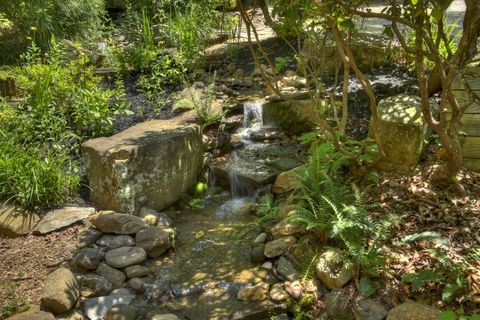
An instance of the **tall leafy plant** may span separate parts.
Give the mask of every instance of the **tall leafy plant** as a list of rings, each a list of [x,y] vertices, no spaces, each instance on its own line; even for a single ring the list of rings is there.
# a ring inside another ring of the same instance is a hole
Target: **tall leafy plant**
[[[59,39],[81,40],[89,39],[101,29],[103,21],[104,7],[104,0],[91,0],[87,1],[79,0],[2,0],[0,3],[0,16],[11,23],[11,27],[0,32],[0,61],[5,62],[12,62],[18,59],[20,55],[26,50],[31,41],[35,41],[38,46],[44,51],[48,49],[52,43],[50,41],[53,35]]]

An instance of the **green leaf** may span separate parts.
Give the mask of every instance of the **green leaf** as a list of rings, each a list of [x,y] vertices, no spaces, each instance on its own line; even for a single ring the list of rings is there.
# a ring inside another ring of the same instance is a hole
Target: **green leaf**
[[[408,274],[402,277],[402,282],[406,283],[410,283],[412,287],[412,290],[415,291],[420,288],[429,283],[437,281],[442,279],[442,277],[435,272],[431,270],[425,270],[418,273],[414,273]]]
[[[440,314],[437,319],[438,320],[456,320],[456,313],[454,311],[448,310],[450,311],[445,311]]]
[[[359,282],[359,289],[365,298],[367,298],[371,296],[375,293],[377,289],[367,277],[362,277]]]
[[[444,288],[442,294],[442,300],[447,300],[452,296],[454,295],[456,291],[457,291],[461,288],[459,285],[455,284],[447,284]]]

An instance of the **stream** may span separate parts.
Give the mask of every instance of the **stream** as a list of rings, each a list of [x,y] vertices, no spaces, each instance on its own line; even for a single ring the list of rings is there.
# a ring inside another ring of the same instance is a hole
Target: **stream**
[[[173,313],[182,318],[199,320],[208,319],[231,319],[236,313],[263,309],[271,302],[245,302],[237,299],[238,289],[261,282],[274,282],[274,278],[268,271],[250,261],[251,243],[260,231],[254,222],[256,218],[253,214],[255,200],[263,191],[264,183],[271,183],[270,175],[275,176],[278,172],[256,157],[273,147],[278,148],[279,141],[269,138],[264,141],[251,141],[250,136],[274,127],[263,127],[262,106],[259,102],[244,103],[244,125],[235,134],[239,147],[230,154],[225,165],[228,169],[227,177],[230,191],[203,196],[204,207],[197,210],[183,210],[179,212],[173,223],[179,231],[174,250],[155,260],[156,270],[153,283],[147,286],[143,299],[137,299],[137,304],[147,313]],[[250,180],[248,176],[258,176],[263,171],[267,179]],[[220,180],[215,175],[215,169],[211,168],[211,183],[216,183]],[[246,179],[244,172],[248,172]]]

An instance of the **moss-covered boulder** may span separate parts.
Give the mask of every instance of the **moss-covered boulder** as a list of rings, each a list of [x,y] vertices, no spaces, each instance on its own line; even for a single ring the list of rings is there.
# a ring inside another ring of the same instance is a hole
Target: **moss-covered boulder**
[[[199,125],[185,124],[172,120],[158,120],[141,123],[111,137],[93,139],[86,142],[81,146],[86,160],[91,200],[101,208],[127,213],[136,213],[144,206],[157,210],[164,209],[179,199],[180,195],[188,190],[194,183],[202,165],[203,147],[201,131]]]
[[[263,115],[265,124],[274,124],[289,132],[298,133],[309,131],[313,129],[318,122],[319,117],[318,110],[327,106],[328,101],[326,100],[315,102],[311,100],[297,100],[295,103],[287,101],[272,101],[268,102],[263,105]]]
[[[422,116],[421,103],[420,98],[416,96],[409,96],[404,94],[382,99],[378,105],[379,127],[379,133],[380,137],[386,157],[385,159],[378,159],[375,163],[376,167],[382,170],[393,171],[400,173],[407,173],[411,171],[415,168],[419,161],[425,146],[425,141],[429,133],[428,127]],[[372,125],[372,120],[370,126],[370,136],[373,136]]]

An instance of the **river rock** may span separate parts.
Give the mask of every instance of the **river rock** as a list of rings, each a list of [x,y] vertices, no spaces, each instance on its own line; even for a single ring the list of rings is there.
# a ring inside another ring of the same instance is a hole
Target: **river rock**
[[[150,226],[169,227],[173,224],[172,220],[169,216],[164,213],[160,212],[157,212],[157,211],[147,207],[143,207],[140,211],[139,216],[146,221],[149,225]]]
[[[287,304],[278,304],[267,302],[260,305],[250,306],[245,305],[245,307],[241,310],[237,311],[232,315],[231,320],[255,320],[272,319],[272,317],[285,313],[287,309]]]
[[[141,231],[137,233],[135,239],[137,246],[143,248],[151,258],[155,258],[161,255],[170,248],[172,247],[172,239],[174,235],[174,230],[169,228],[150,227]]]
[[[108,251],[105,257],[106,263],[110,266],[114,268],[124,268],[133,265],[142,263],[147,259],[147,255],[144,249],[140,247],[121,247]]]
[[[109,296],[98,297],[96,298],[86,299],[83,304],[84,306],[86,316],[91,320],[101,320],[112,307],[116,305],[125,304],[127,305],[135,298],[136,294],[129,289],[118,289],[113,291]]]
[[[378,105],[379,129],[379,135],[381,139],[386,158],[375,161],[375,166],[382,170],[389,170],[404,173],[410,172],[415,168],[419,161],[424,149],[426,139],[429,133],[428,125],[423,118],[422,113],[421,101],[418,96],[398,95],[381,100]],[[370,121],[370,135],[372,135],[373,129],[372,127],[373,121]]]
[[[282,302],[288,299],[289,298],[289,294],[285,291],[285,288],[283,284],[281,283],[277,283],[272,286],[272,287],[269,294],[270,298],[272,301],[277,303]]]
[[[107,295],[111,292],[113,288],[112,283],[102,276],[93,273],[89,273],[82,277],[80,284],[81,284],[80,292],[82,297],[88,298]]]
[[[112,136],[93,139],[82,144],[82,149],[86,160],[88,180],[92,190],[90,194],[91,200],[101,208],[119,212],[134,213],[139,211],[144,206],[157,210],[162,210],[177,201],[182,193],[187,191],[195,182],[202,165],[203,147],[201,129],[199,125],[182,123],[181,120],[155,120],[138,124],[124,131]]]
[[[254,239],[253,243],[256,244],[263,244],[266,240],[268,236],[265,232],[260,234]]]
[[[264,253],[265,245],[263,244],[259,244],[252,247],[250,257],[251,255],[251,261],[254,263],[260,263],[264,261],[266,257],[265,257]]]
[[[303,92],[296,97],[299,98],[301,94],[305,100],[297,100],[295,103],[287,101],[272,101],[268,102],[263,105],[264,117],[264,122],[266,125],[277,124],[278,126],[286,131],[294,133],[300,133],[313,130],[320,119],[317,111],[319,107],[325,108],[330,106],[331,102],[327,99],[316,101],[308,100],[309,92]],[[281,100],[281,98],[273,94],[269,99],[277,100]],[[292,96],[294,94],[286,94]]]
[[[319,258],[316,267],[316,275],[319,280],[329,289],[340,288],[347,284],[354,276],[354,272],[352,268],[347,268],[343,266],[338,268],[337,266],[333,267],[331,266],[333,261],[337,260],[338,256],[338,252],[332,249],[322,253]]]
[[[353,320],[357,319],[352,309],[350,295],[349,290],[342,288],[340,289],[336,288],[330,292],[325,295],[325,308],[329,319],[342,320]]]
[[[145,221],[146,221],[149,226],[155,226],[157,223],[158,218],[157,215],[157,211],[147,207],[143,207],[140,209],[139,216]]]
[[[414,302],[406,302],[390,310],[387,316],[387,320],[436,320],[440,313],[439,309],[426,305]]]
[[[296,186],[297,176],[301,171],[301,170],[305,167],[302,166],[280,173],[272,186],[272,193],[277,194],[282,194],[293,190]]]
[[[298,272],[294,267],[290,261],[289,261],[284,257],[280,257],[280,258],[276,263],[277,272],[286,279],[290,281],[291,281],[295,280],[298,276]]]
[[[176,315],[172,314],[156,314],[158,315],[154,315],[150,317],[149,316],[149,320],[180,320]]]
[[[96,244],[100,246],[105,247],[108,249],[114,249],[120,247],[124,247],[133,246],[135,245],[135,241],[131,236],[127,235],[115,235],[105,234],[99,238],[96,242]]]
[[[291,221],[291,218],[286,218],[271,228],[271,232],[274,237],[277,238],[284,236],[289,236],[304,233],[306,229],[306,227],[304,223]]]
[[[265,256],[269,258],[273,258],[281,255],[286,252],[289,248],[297,242],[297,238],[296,238],[292,236],[282,238],[266,243],[264,252]]]
[[[361,320],[384,320],[386,317],[388,312],[384,306],[380,303],[372,299],[364,299],[358,302],[358,312]]]
[[[36,225],[41,219],[35,214],[24,210],[18,207],[1,203],[0,204],[0,236],[12,238],[21,236],[30,232]]]
[[[128,214],[115,213],[110,211],[104,211],[96,214],[90,218],[90,222],[96,227],[100,230],[105,233],[124,234],[134,234],[148,227],[148,224],[143,220],[140,217]]]
[[[78,222],[88,218],[92,214],[95,212],[95,209],[90,207],[63,207],[65,208],[56,209],[51,211],[47,213],[34,229],[34,233],[42,235],[64,228]]]
[[[293,249],[292,253],[296,260],[297,260],[302,264],[311,264],[316,255],[321,249],[322,245],[318,237],[315,234],[311,233],[300,238],[297,243]]]
[[[305,291],[302,284],[301,285],[300,281],[296,280],[297,281],[289,282],[285,282],[285,289],[290,296],[296,300],[300,300],[304,295],[304,291]]]
[[[79,284],[76,277],[69,269],[63,268],[59,268],[48,275],[44,285],[41,301],[49,310],[56,314],[66,312],[73,308],[80,294]]]
[[[86,317],[83,312],[77,309],[73,309],[68,312],[57,316],[56,319],[57,320],[85,320],[86,318]]]
[[[145,276],[149,274],[149,270],[147,267],[139,265],[133,265],[124,269],[125,273],[127,276],[127,278],[137,278]]]
[[[103,250],[96,248],[84,248],[77,252],[77,253],[74,259],[76,264],[81,267],[86,269],[93,270],[97,268],[98,266],[103,260],[105,256],[105,252]]]
[[[109,310],[105,316],[105,320],[136,320],[137,318],[137,313],[134,307],[124,304],[119,304],[114,306]]]
[[[123,288],[122,287],[126,280],[126,277],[124,273],[116,269],[111,267],[104,263],[100,263],[96,270],[96,273],[102,276],[108,280],[112,285],[113,289]]]
[[[267,283],[259,283],[259,284],[251,286],[244,287],[239,290],[237,296],[238,299],[244,301],[263,301],[267,299],[268,297],[269,284]]]
[[[139,293],[143,292],[145,289],[145,283],[142,278],[133,278],[128,281],[128,286],[134,290],[135,291]]]
[[[297,75],[293,75],[291,76],[286,76],[281,79],[281,83],[286,86],[289,86],[297,88],[302,88],[306,87],[307,83],[307,80],[304,78]]]
[[[103,233],[100,231],[94,228],[90,228],[85,230],[79,235],[79,236],[76,243],[76,248],[81,249],[87,247],[95,243],[98,238],[100,238]]]
[[[8,320],[55,320],[55,316],[51,313],[50,312],[40,311],[40,308],[37,306],[31,306],[29,310],[12,316],[8,318],[5,319]]]

